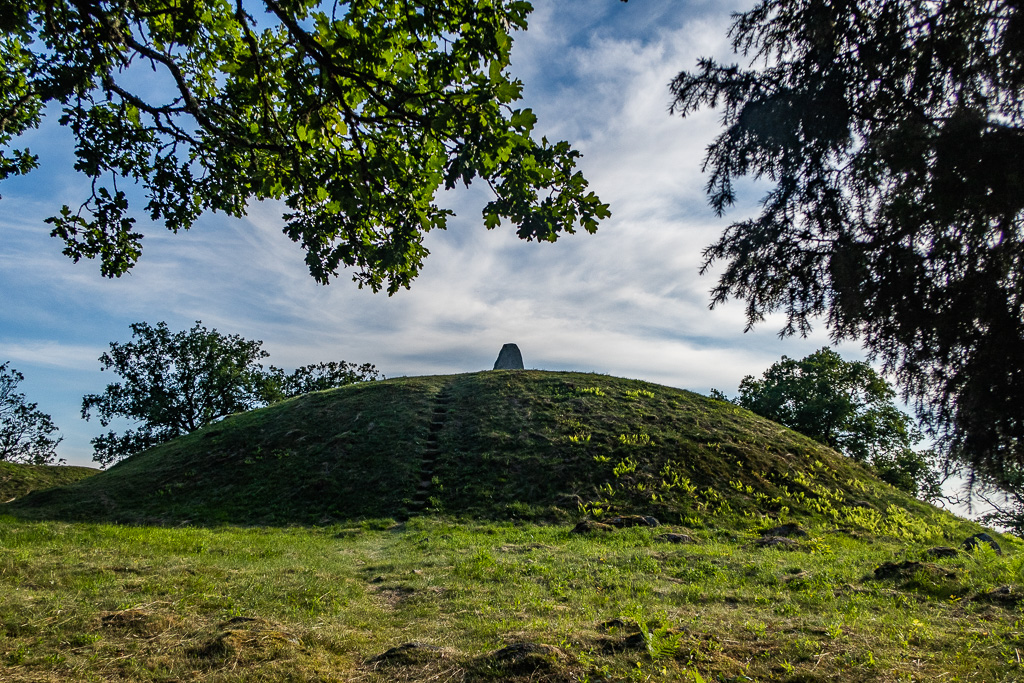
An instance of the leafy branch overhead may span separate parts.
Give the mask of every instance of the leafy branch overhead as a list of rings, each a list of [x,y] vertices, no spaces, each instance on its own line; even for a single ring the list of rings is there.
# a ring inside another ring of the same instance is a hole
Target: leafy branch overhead
[[[694,71],[680,73],[673,83],[674,111],[685,116],[707,106],[721,109],[723,130],[709,148],[705,162],[711,205],[721,213],[736,200],[735,179],[746,174],[772,183],[758,216],[732,224],[705,252],[705,271],[721,261],[721,274],[712,296],[716,303],[735,297],[745,301],[750,326],[776,311],[788,317],[782,334],[807,333],[815,317],[827,317],[834,339],[859,339],[896,379],[953,457],[971,464],[976,472],[996,479],[1024,462],[1024,278],[1024,174],[1024,8],[1015,0],[890,0],[763,0],[735,19],[731,33],[734,51],[745,58],[746,66],[702,59]]]
[[[325,283],[346,267],[354,269],[357,283],[392,293],[411,284],[428,252],[422,243],[425,232],[445,228],[452,211],[435,202],[438,191],[482,179],[495,195],[482,211],[488,229],[507,218],[524,240],[555,241],[561,232],[595,231],[599,220],[611,215],[575,167],[580,154],[567,143],[533,139],[534,114],[514,107],[523,85],[507,75],[512,31],[524,29],[531,4],[513,0],[376,0],[335,4],[301,0],[99,1],[59,0],[55,2],[0,0],[0,179],[30,172],[38,162],[28,149],[16,149],[16,136],[40,124],[49,106],[58,104],[76,140],[76,169],[92,179],[92,191],[79,208],[65,206],[50,221],[71,259],[98,258],[105,276],[121,276],[135,264],[143,249],[130,184],[145,192],[144,215],[174,231],[188,229],[206,210],[241,216],[250,200],[282,199],[287,207],[285,232],[304,247],[310,274]]]

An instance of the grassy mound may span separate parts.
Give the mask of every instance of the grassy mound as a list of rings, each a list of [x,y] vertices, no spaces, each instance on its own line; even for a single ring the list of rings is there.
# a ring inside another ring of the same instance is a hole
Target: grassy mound
[[[239,415],[62,488],[35,492],[0,509],[0,681],[317,681],[569,683],[579,681],[807,681],[1022,680],[1020,612],[1024,605],[1024,544],[997,534],[1002,553],[984,542],[969,550],[963,541],[981,528],[908,498],[834,452],[735,406],[683,391],[598,375],[518,371],[399,379],[303,396],[265,410]],[[662,525],[621,527],[625,515],[655,515]]]
[[[100,474],[59,489],[32,494],[3,508],[19,517],[147,523],[324,524],[345,519],[403,517],[423,511],[491,518],[548,519],[586,515],[601,519],[624,514],[652,515],[664,522],[700,527],[714,517],[717,525],[768,516],[876,531],[912,530],[915,524],[958,522],[874,479],[867,470],[811,440],[735,406],[685,391],[633,380],[590,374],[531,371],[493,371],[473,374],[392,379],[306,395],[269,408],[234,416],[202,430],[133,457]]]
[[[70,484],[90,476],[97,474],[100,470],[86,467],[64,466],[30,465],[0,462],[0,503],[6,503],[32,492]]]

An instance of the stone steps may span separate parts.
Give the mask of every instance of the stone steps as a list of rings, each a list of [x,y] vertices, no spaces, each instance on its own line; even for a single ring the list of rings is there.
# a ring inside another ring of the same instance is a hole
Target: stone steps
[[[421,463],[420,480],[407,507],[407,512],[409,516],[424,511],[428,503],[433,485],[434,468],[441,451],[439,436],[447,421],[449,406],[451,399],[446,386],[435,397],[433,406],[431,410],[427,436],[421,456]]]

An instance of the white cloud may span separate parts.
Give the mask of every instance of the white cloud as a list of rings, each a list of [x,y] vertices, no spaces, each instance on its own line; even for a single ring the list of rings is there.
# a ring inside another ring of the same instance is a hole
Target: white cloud
[[[523,243],[507,225],[487,232],[478,217],[487,193],[478,187],[441,196],[458,212],[448,231],[428,234],[425,243],[432,252],[413,288],[391,297],[355,288],[345,273],[328,288],[315,284],[303,264],[301,249],[282,234],[281,206],[271,203],[253,205],[244,220],[206,215],[190,232],[173,236],[158,226],[145,226],[144,256],[131,275],[115,281],[99,278],[95,262],[69,263],[41,220],[56,210],[42,199],[43,190],[21,194],[4,186],[0,282],[11,300],[0,315],[0,354],[44,367],[55,365],[77,372],[75,384],[99,388],[112,378],[99,374],[96,358],[110,340],[127,340],[129,322],[164,320],[180,330],[198,320],[223,332],[264,340],[272,363],[286,368],[329,359],[374,363],[388,376],[474,371],[490,368],[503,342],[516,342],[530,367],[598,371],[702,390],[715,387],[732,393],[744,374],[758,374],[783,354],[798,358],[827,343],[823,328],[810,339],[777,340],[778,320],[768,321],[744,336],[743,306],[735,303],[707,310],[712,277],[698,277],[701,251],[728,223],[755,209],[756,190],[724,220],[715,218],[706,204],[700,167],[705,148],[717,131],[717,114],[708,111],[684,120],[668,116],[668,80],[705,54],[727,57],[729,12],[750,2],[596,2],[589,0],[538,4],[529,32],[517,37],[512,66],[526,84],[527,104],[539,113],[538,134],[571,141],[586,154],[579,165],[614,214],[594,235],[566,236],[554,244]],[[58,424],[70,423],[77,400],[68,400]],[[862,357],[854,346],[842,348],[847,357]],[[59,194],[75,184],[61,176]]]
[[[41,366],[50,368],[77,369],[96,364],[97,359],[106,348],[94,346],[82,346],[47,340],[16,343],[0,342],[0,362],[9,361],[17,369],[20,363]]]

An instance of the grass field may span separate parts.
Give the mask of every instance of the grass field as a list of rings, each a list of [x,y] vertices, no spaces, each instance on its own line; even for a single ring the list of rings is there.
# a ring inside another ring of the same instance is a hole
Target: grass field
[[[902,524],[899,516],[940,524],[937,511],[873,477],[868,469],[808,438],[736,406],[686,391],[635,380],[580,373],[528,371],[498,371],[461,375],[401,378],[309,394],[260,410],[234,416],[130,458],[100,474],[52,491],[35,493],[13,503],[9,510],[23,518],[167,525],[252,525],[323,524],[361,518],[400,518],[423,511],[499,519],[567,520],[575,515],[649,514],[674,523],[691,524],[711,513],[742,518],[762,514],[854,525]]]
[[[929,547],[954,543],[941,533],[911,539],[844,533],[817,527],[793,548],[757,548],[755,530],[685,530],[699,543],[679,545],[657,538],[678,528],[636,528],[576,535],[570,525],[461,521],[432,517],[319,528],[163,528],[0,520],[0,681],[433,681],[496,680],[568,681],[667,680],[748,681],[1023,681],[1024,615],[1017,603],[1024,570],[1019,544],[1004,538],[1003,557],[983,548],[941,560],[925,554]],[[895,570],[893,578],[875,578],[877,566],[921,561]],[[383,657],[390,648],[417,643]]]
[[[24,496],[33,491],[39,491],[70,484],[98,473],[100,471],[92,468],[69,466],[42,466],[17,464],[0,461],[0,504],[4,504]]]
[[[985,544],[966,552],[962,543],[982,527],[917,501],[873,477],[869,470],[812,441],[728,403],[635,380],[571,373],[499,372],[389,380],[308,395],[226,420],[133,457],[105,472],[11,466],[0,469],[0,492],[18,499],[0,506],[0,682],[122,681],[390,681],[423,683],[473,681],[780,681],[964,681],[998,683],[1024,680],[1024,557],[1021,540],[997,535],[1001,556]],[[620,528],[626,515],[654,516],[661,525]],[[782,523],[797,524],[806,536],[790,530],[761,535]],[[586,534],[573,530],[581,519],[592,525]]]

